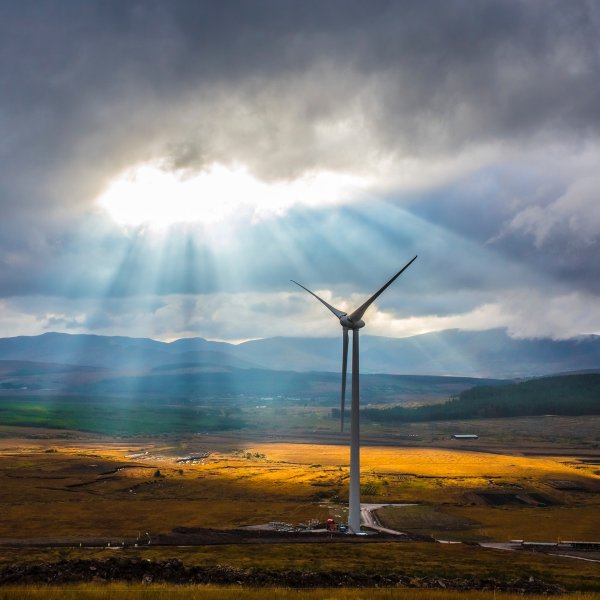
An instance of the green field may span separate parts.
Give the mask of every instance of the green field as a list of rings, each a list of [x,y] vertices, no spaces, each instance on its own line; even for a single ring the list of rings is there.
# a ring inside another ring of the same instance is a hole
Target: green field
[[[133,400],[119,397],[55,396],[25,396],[16,398],[0,398],[0,423],[4,425],[50,428],[99,433],[107,435],[122,435],[180,433],[199,431],[225,431],[244,427],[246,423],[237,411],[226,408],[222,409],[171,402],[164,398],[158,399],[151,397]]]

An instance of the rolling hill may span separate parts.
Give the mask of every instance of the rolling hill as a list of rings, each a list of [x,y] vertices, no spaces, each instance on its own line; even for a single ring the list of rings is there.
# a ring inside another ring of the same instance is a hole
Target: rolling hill
[[[21,361],[0,361],[0,391],[57,395],[65,394],[102,397],[117,396],[204,400],[216,402],[220,399],[237,399],[243,403],[258,398],[278,398],[280,403],[297,402],[307,404],[335,404],[339,401],[340,374],[327,372],[302,372],[239,368],[199,363],[177,363],[144,369],[114,369]],[[362,376],[361,389],[364,402],[399,404],[407,405],[445,401],[451,396],[473,386],[499,384],[500,380],[454,377],[367,374]]]

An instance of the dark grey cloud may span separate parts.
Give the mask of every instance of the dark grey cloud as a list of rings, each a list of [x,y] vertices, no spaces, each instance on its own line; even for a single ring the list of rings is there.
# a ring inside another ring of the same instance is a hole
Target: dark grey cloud
[[[420,253],[420,276],[382,301],[382,310],[411,305],[411,314],[444,316],[474,310],[504,293],[520,293],[529,285],[542,297],[577,292],[581,308],[600,291],[596,256],[600,226],[595,191],[580,182],[593,178],[600,155],[600,10],[595,2],[564,0],[542,2],[463,0],[429,3],[413,1],[262,1],[80,2],[63,1],[0,3],[0,293],[2,297],[65,297],[76,303],[99,296],[120,301],[148,296],[230,293],[282,294],[290,276],[344,294],[367,293],[405,258]],[[182,228],[169,241],[119,230],[93,204],[110,179],[127,167],[152,159],[192,172],[214,162],[243,164],[264,180],[292,178],[319,169],[370,174],[385,163],[382,187],[349,207],[294,209],[280,217],[246,225],[231,244],[216,247],[201,228]],[[77,322],[91,329],[122,323],[103,306],[75,320],[72,314],[44,317],[47,323],[72,327]],[[195,324],[197,305],[188,303],[179,331],[210,327],[205,316]],[[251,300],[256,314],[282,312],[264,296]]]
[[[461,1],[427,4],[412,2],[97,2],[43,2],[3,5],[2,47],[3,113],[13,136],[4,146],[17,159],[62,172],[61,161],[73,162],[82,148],[87,159],[103,160],[105,170],[118,165],[127,150],[137,158],[157,150],[152,144],[171,146],[176,161],[207,160],[212,152],[247,154],[239,120],[254,115],[262,127],[249,130],[251,147],[281,150],[288,162],[282,166],[272,154],[253,161],[267,173],[282,174],[311,166],[311,130],[328,122],[359,115],[384,151],[409,155],[438,152],[491,139],[527,139],[557,130],[564,135],[597,134],[600,101],[598,9],[592,2],[562,1],[546,3]],[[293,120],[300,120],[305,133],[306,156],[291,155],[285,129],[294,134]],[[215,144],[210,123],[216,116],[227,135]],[[183,107],[191,120],[178,129],[176,116]],[[218,102],[228,97],[227,114],[218,113]]]

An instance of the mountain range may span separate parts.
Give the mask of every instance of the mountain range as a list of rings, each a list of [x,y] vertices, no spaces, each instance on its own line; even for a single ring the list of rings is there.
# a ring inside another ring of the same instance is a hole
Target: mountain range
[[[36,368],[23,364],[18,367],[19,362],[80,366],[88,367],[86,373],[93,378],[101,376],[102,369],[137,372],[160,368],[170,371],[201,367],[207,371],[246,369],[307,372],[312,371],[339,373],[341,364],[341,338],[298,338],[276,337],[233,344],[206,340],[202,338],[184,338],[169,343],[151,339],[81,334],[47,333],[41,335],[0,338],[0,361],[14,361],[11,368]],[[568,372],[600,369],[600,336],[592,335],[557,341],[546,339],[527,340],[511,338],[502,328],[478,332],[451,330],[403,338],[363,336],[361,346],[361,372],[372,373],[450,376],[490,378],[523,378]]]

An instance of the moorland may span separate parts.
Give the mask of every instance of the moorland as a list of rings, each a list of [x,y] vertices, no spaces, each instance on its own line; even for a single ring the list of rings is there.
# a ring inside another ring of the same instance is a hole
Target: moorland
[[[414,504],[410,506],[382,508],[377,514],[382,524],[410,534],[405,538],[350,544],[344,539],[280,540],[268,544],[258,536],[227,543],[187,538],[186,548],[173,548],[167,537],[178,531],[227,530],[278,521],[293,524],[321,522],[330,517],[343,522],[347,503],[348,453],[344,444],[271,441],[244,440],[230,433],[138,437],[118,440],[89,433],[35,428],[3,427],[0,433],[0,505],[0,565],[10,565],[82,559],[100,560],[115,556],[159,561],[175,557],[189,565],[210,566],[225,565],[233,569],[316,572],[402,573],[410,577],[477,578],[507,581],[529,576],[574,591],[598,591],[598,565],[593,554],[571,558],[526,552],[517,553],[478,546],[477,542],[507,542],[512,539],[553,542],[559,539],[597,540],[599,530],[600,452],[588,446],[565,453],[564,444],[532,439],[522,447],[508,441],[508,432],[530,427],[516,419],[496,419],[495,425],[505,428],[503,439],[487,442],[480,437],[475,446],[441,439],[437,447],[367,445],[362,451],[363,501],[384,504]],[[554,417],[552,426],[571,436],[576,417]],[[586,417],[590,442],[600,419]],[[460,541],[464,544],[440,544],[426,539]],[[549,451],[541,454],[538,443]]]

